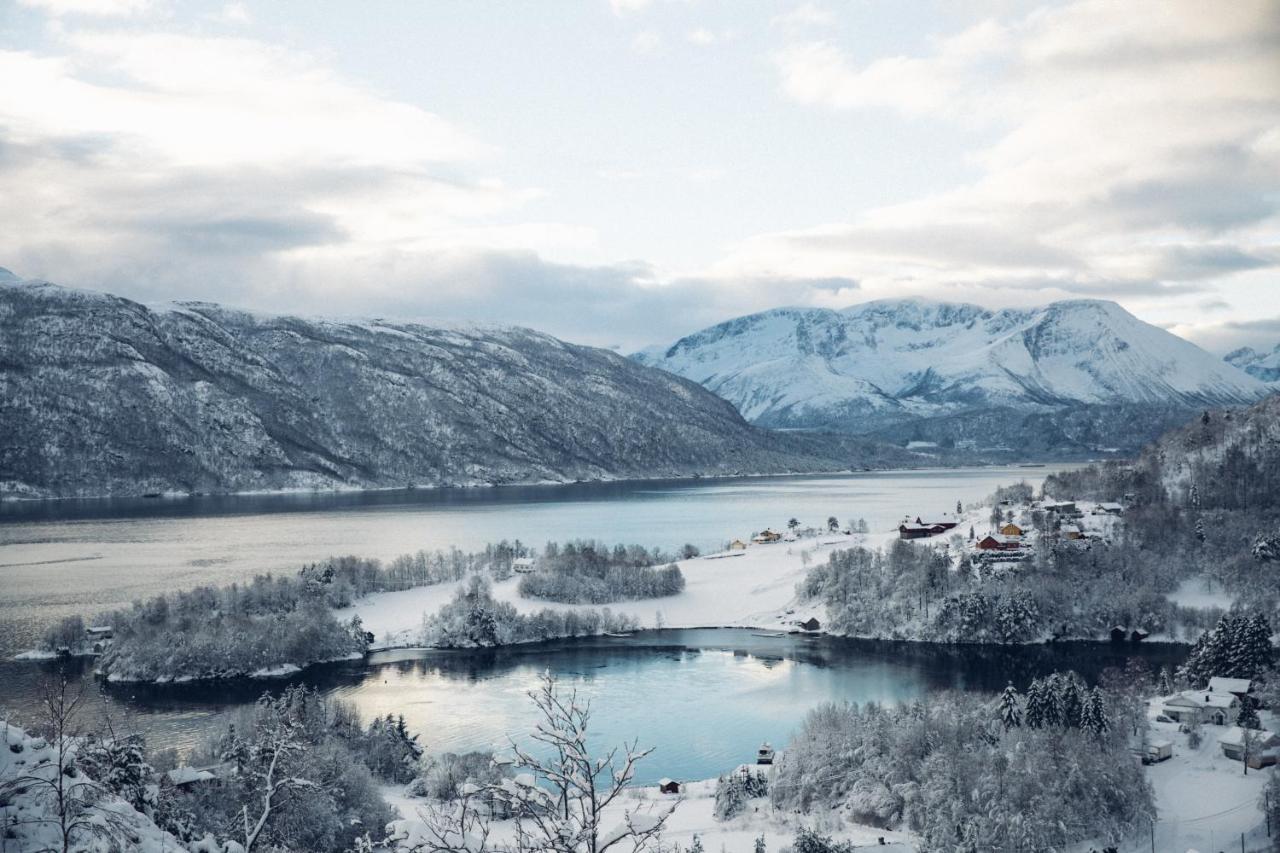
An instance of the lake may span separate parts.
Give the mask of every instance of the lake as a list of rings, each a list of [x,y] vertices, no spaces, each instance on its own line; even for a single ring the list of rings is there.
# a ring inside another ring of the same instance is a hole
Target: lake
[[[866,472],[853,474],[398,491],[49,501],[0,503],[0,656],[9,656],[31,646],[48,624],[65,615],[94,613],[173,589],[243,581],[260,572],[295,572],[303,563],[348,554],[386,559],[421,549],[477,549],[504,538],[535,544],[581,538],[673,548],[689,541],[706,551],[767,526],[780,527],[793,516],[808,525],[823,525],[832,514],[844,522],[863,517],[875,531],[892,529],[903,517],[953,511],[957,501],[978,502],[999,486],[1025,479],[1037,486],[1050,470],[1078,466],[1056,465],[1052,468],[999,467]]]
[[[751,759],[762,740],[782,747],[810,709],[828,701],[897,703],[945,690],[998,691],[1010,680],[1023,688],[1032,677],[1072,668],[1092,682],[1106,666],[1121,666],[1131,656],[1141,656],[1153,669],[1182,662],[1186,647],[1160,644],[1066,643],[1020,647],[952,646],[852,640],[815,636],[765,637],[749,630],[701,629],[644,632],[625,638],[600,637],[479,651],[401,651],[374,654],[368,661],[318,666],[296,680],[355,703],[366,719],[387,713],[402,714],[430,753],[501,748],[530,729],[536,714],[526,696],[546,669],[593,706],[592,747],[609,747],[634,739],[656,751],[641,764],[636,781],[649,784],[664,776],[681,779],[710,778]],[[266,686],[245,682],[217,686],[107,687],[89,680],[89,714],[110,713],[116,725],[146,733],[150,745],[186,750],[226,723],[225,712],[255,699]],[[38,683],[56,665],[0,662],[0,681],[10,710],[31,709]]]

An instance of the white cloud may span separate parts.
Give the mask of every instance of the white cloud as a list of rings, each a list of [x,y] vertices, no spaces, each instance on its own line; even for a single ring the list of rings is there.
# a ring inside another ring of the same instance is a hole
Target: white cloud
[[[247,7],[243,2],[229,2],[224,5],[219,13],[218,18],[226,23],[241,24],[248,24],[252,19]]]
[[[609,0],[610,6],[615,14],[620,15],[641,11],[651,5],[652,0]]]
[[[635,52],[643,55],[655,53],[660,49],[662,42],[661,36],[655,30],[645,30],[636,34],[632,40],[632,48]]]
[[[1193,2],[1079,0],[1007,21],[986,21],[934,41],[921,54],[858,59],[830,40],[792,40],[774,55],[784,94],[798,102],[834,111],[877,109],[987,134],[995,140],[972,157],[981,174],[973,181],[907,202],[864,211],[850,220],[743,240],[716,268],[722,275],[785,269],[801,275],[847,275],[861,280],[868,295],[916,292],[986,293],[987,298],[1033,300],[1077,293],[1124,296],[1154,304],[1184,293],[1188,300],[1239,271],[1280,267],[1275,235],[1280,221],[1280,9],[1273,0],[1246,0],[1215,11]]]
[[[53,16],[80,15],[94,17],[125,17],[146,12],[155,6],[154,0],[18,0],[22,5],[40,9]]]

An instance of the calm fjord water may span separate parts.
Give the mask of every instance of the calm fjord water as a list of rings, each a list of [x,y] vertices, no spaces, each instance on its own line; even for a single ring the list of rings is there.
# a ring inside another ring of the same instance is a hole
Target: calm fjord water
[[[401,713],[430,753],[505,748],[510,738],[523,739],[536,719],[526,695],[546,669],[593,706],[592,738],[599,748],[636,740],[656,750],[641,766],[637,781],[648,784],[664,776],[685,779],[711,778],[751,759],[762,740],[783,746],[811,708],[830,701],[897,703],[943,690],[997,691],[1010,679],[1023,688],[1032,677],[1070,667],[1092,682],[1105,666],[1120,665],[1131,655],[1142,656],[1153,668],[1183,660],[1183,646],[1073,643],[1004,648],[863,641],[796,635],[767,637],[748,630],[704,629],[643,632],[626,638],[601,637],[477,651],[403,651],[372,654],[370,661],[325,665],[294,679],[355,703],[365,717]],[[226,712],[254,700],[266,686],[260,683],[153,687],[125,686],[109,687],[89,681],[91,710],[111,714],[116,727],[143,732],[152,746],[188,749],[226,724]],[[4,661],[0,663],[0,684],[8,695],[0,704],[21,712],[31,707],[39,677],[57,665]]]
[[[1009,466],[964,469],[883,471],[840,475],[603,483],[547,486],[156,499],[122,499],[0,503],[0,657],[28,648],[44,627],[63,615],[94,613],[173,589],[242,581],[262,572],[294,572],[305,563],[345,553],[387,559],[420,549],[479,548],[491,541],[519,539],[539,547],[547,541],[586,538],[672,548],[689,541],[705,550],[768,526],[780,527],[792,516],[818,526],[833,514],[843,522],[862,516],[877,531],[892,528],[903,516],[953,511],[957,501],[978,502],[998,486],[1023,479],[1038,484],[1050,469]]]

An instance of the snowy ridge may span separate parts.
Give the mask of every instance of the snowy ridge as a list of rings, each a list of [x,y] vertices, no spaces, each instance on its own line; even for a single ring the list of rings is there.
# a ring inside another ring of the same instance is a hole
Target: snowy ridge
[[[646,367],[610,351],[566,343],[539,332],[518,327],[436,326],[375,320],[336,321],[265,315],[202,302],[155,308],[107,294],[10,279],[0,281],[0,467],[0,494],[32,497],[492,484],[826,470],[884,463],[872,443],[832,442],[769,433],[746,423],[731,405],[690,381]],[[884,459],[902,464],[903,455],[890,448]]]
[[[1267,392],[1264,383],[1174,335],[1137,319],[1112,301],[1068,300],[1033,309],[991,311],[975,305],[884,299],[843,309],[782,308],[734,319],[686,337],[665,349],[650,348],[634,355],[637,360],[695,380],[734,403],[749,421],[773,427],[825,427],[865,433],[916,420],[996,408],[1028,412],[1080,406],[1179,406],[1234,405],[1252,402]]]
[[[1275,348],[1267,352],[1260,352],[1250,347],[1243,347],[1228,354],[1224,357],[1225,361],[1261,381],[1275,385],[1280,385],[1280,343]]]

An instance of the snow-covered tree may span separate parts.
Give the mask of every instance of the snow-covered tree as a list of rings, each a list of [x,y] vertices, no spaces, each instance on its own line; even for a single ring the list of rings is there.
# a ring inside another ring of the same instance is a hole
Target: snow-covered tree
[[[519,851],[537,850],[558,853],[603,853],[620,845],[631,853],[658,848],[665,825],[676,805],[639,807],[625,811],[616,826],[603,825],[605,811],[620,800],[634,778],[637,764],[651,752],[632,742],[594,758],[587,745],[591,711],[589,703],[580,702],[575,691],[563,692],[551,674],[544,674],[539,689],[529,694],[539,713],[539,720],[529,738],[543,746],[549,758],[540,757],[518,743],[511,744],[515,777],[470,793],[473,799],[483,798],[499,803],[513,815],[514,837],[511,841],[489,844],[489,817],[485,810],[475,806],[423,814],[427,835],[415,849],[429,853],[474,853],[478,850]]]
[[[1258,711],[1258,701],[1251,695],[1247,694],[1242,697],[1236,719],[1236,725],[1244,729],[1261,729],[1261,723]]]
[[[1003,691],[1000,698],[999,709],[1001,721],[1006,731],[1022,726],[1022,715],[1018,692],[1011,681]]]

